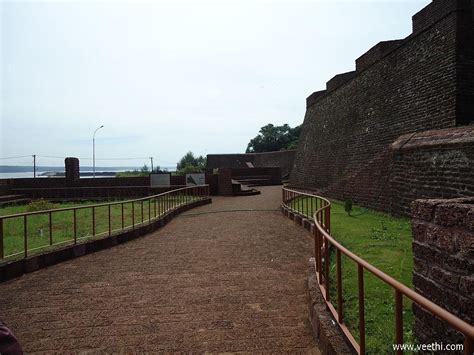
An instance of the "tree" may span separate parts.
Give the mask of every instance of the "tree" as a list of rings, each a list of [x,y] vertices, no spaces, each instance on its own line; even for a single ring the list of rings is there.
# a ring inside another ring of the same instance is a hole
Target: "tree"
[[[292,128],[287,124],[280,126],[275,126],[272,124],[268,124],[262,127],[261,128],[258,135],[249,141],[246,151],[247,153],[260,152],[265,152],[296,149],[301,129],[301,126],[297,126]]]
[[[204,171],[206,167],[207,161],[206,157],[201,156],[195,157],[194,153],[190,151],[183,156],[177,164],[177,171],[183,174],[187,173],[200,172]]]
[[[140,171],[142,174],[143,175],[147,175],[150,173],[150,169],[149,168],[145,163],[142,168],[141,167]]]

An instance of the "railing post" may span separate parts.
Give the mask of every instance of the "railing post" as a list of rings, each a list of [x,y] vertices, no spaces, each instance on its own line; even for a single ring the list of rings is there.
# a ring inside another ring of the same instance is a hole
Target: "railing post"
[[[109,203],[108,208],[108,235],[111,236],[111,206]]]
[[[95,212],[95,206],[93,206],[92,209],[92,233],[94,237],[96,234]]]
[[[306,217],[309,217],[310,213],[309,214],[308,203],[309,205],[308,198],[310,197],[306,196],[305,195],[306,208],[305,213],[304,213]]]
[[[331,233],[330,222],[330,205],[326,205],[325,210],[325,224],[326,230],[328,233],[329,234]]]
[[[74,209],[73,212],[73,226],[74,240],[74,244],[77,244],[77,220],[76,209]]]
[[[315,260],[316,272],[320,271],[319,270],[319,251],[320,253],[319,244],[319,231],[315,224],[314,231],[314,245],[315,251],[314,249]]]
[[[155,198],[157,197],[153,198],[154,208],[154,218],[158,217],[157,216],[157,198]]]
[[[396,319],[395,324],[395,331],[396,335],[395,340],[395,344],[397,344],[401,346],[403,343],[403,304],[402,293],[395,289],[395,303],[396,307],[395,312]],[[396,350],[396,354],[402,354],[403,352],[400,348]]]
[[[25,258],[26,258],[28,254],[27,249],[28,249],[27,232],[27,215],[24,215],[24,252]]]
[[[4,240],[3,223],[3,218],[0,218],[0,259],[3,259],[4,257]]]
[[[139,201],[141,202],[141,224],[143,224],[144,220],[144,211],[143,204],[143,200]]]
[[[52,220],[52,212],[49,212],[49,237],[50,247],[53,243],[53,237]]]
[[[329,243],[328,239],[323,237],[325,249],[325,262],[324,260],[325,268],[325,285],[326,291],[325,298],[328,303],[330,301],[329,282]]]
[[[122,230],[123,230],[125,226],[124,219],[124,203],[121,203],[121,214]]]
[[[342,274],[341,255],[341,251],[338,249],[336,249],[336,262],[337,284],[337,306],[338,318],[338,322],[341,323],[343,322],[343,309],[342,288]]]
[[[151,221],[151,199],[148,199],[148,223],[152,222]]]
[[[135,227],[135,214],[134,203],[132,200],[132,229],[136,228]]]
[[[299,193],[298,196],[299,200],[298,207],[299,205],[298,210],[298,212],[301,214],[303,214],[303,206],[304,200],[303,200],[301,195]]]
[[[364,290],[364,271],[362,266],[358,263],[358,288],[359,320],[359,340],[360,354],[365,354],[365,308],[364,301],[365,303],[364,297],[365,299]]]

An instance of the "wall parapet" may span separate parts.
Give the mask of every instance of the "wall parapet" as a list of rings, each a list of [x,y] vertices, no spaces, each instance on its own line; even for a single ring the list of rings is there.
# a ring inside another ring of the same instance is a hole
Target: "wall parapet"
[[[353,78],[356,74],[356,72],[355,71],[351,71],[349,72],[343,73],[336,75],[326,83],[326,91],[329,92],[334,90]]]
[[[434,0],[412,17],[412,33],[403,39],[388,40],[379,42],[355,60],[355,65],[356,71],[338,74],[326,83],[327,90],[316,91],[307,98],[306,102],[308,107],[312,106],[327,94],[343,84],[357,77],[364,71],[369,68],[400,47],[409,43],[418,35],[427,30],[436,23],[441,21],[446,17],[455,12],[462,13],[467,13],[468,17],[463,17],[463,21],[467,20],[472,22],[474,18],[472,4],[470,0]],[[341,79],[345,76],[345,80]],[[336,79],[333,83],[333,79]]]
[[[373,47],[368,51],[356,59],[356,72],[359,72],[367,68],[382,58],[391,51],[398,47],[405,40],[401,39],[394,40],[384,41],[380,42]]]
[[[469,126],[465,127],[459,127],[419,132],[414,135],[413,133],[402,135],[392,143],[391,148],[393,150],[397,150],[401,149],[405,150],[414,149],[418,149],[422,147],[432,147],[457,144],[462,145],[466,144],[467,145],[474,144],[474,126]]]
[[[415,134],[408,134],[400,136],[391,146],[392,172],[390,178],[390,188],[393,200],[391,210],[395,214],[409,214],[409,206],[411,201],[422,198],[449,198],[474,196],[474,126],[425,131]]]
[[[441,20],[447,16],[451,13],[455,11],[471,11],[471,7],[472,5],[470,0],[437,0],[433,1],[417,13],[412,16],[412,27],[413,35],[426,29],[435,23]]]

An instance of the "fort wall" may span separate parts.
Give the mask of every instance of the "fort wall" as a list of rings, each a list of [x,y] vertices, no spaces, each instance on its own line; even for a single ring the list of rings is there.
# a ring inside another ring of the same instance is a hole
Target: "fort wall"
[[[317,91],[307,98],[307,108],[290,180],[293,185],[318,190],[330,197],[341,199],[350,198],[360,205],[376,208],[398,214],[408,214],[410,199],[406,193],[403,206],[392,201],[399,193],[400,173],[391,184],[392,169],[400,169],[404,165],[398,160],[394,166],[392,144],[403,135],[466,126],[474,123],[474,43],[473,0],[435,0],[413,16],[413,33],[404,39],[381,42],[357,59],[355,71],[338,75],[327,82],[326,90]],[[435,189],[424,189],[416,198],[427,198],[462,196],[472,196],[474,192],[461,183],[452,196]],[[455,148],[464,152],[452,158],[471,156],[472,142],[468,142]],[[414,170],[416,166],[407,161],[404,167]],[[403,155],[409,157],[415,163],[414,155]],[[451,144],[446,144],[445,149],[451,149]],[[416,184],[405,188],[416,189]],[[472,134],[472,130],[467,129],[466,134]]]

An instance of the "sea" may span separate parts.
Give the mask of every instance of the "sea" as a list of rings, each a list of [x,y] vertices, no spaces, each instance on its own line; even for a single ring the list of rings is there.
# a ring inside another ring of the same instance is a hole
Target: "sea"
[[[110,168],[98,170],[96,168],[96,178],[110,177],[114,177],[115,173],[137,169],[139,170],[140,168],[127,167],[119,168]],[[13,172],[0,172],[0,179],[23,178],[33,178],[34,176],[32,171],[20,172]],[[54,178],[54,176],[49,176],[45,173],[51,172],[51,170],[37,170],[36,177],[39,178]],[[89,170],[81,170],[81,174],[81,178],[92,178],[92,172],[94,171],[87,169]],[[174,170],[176,167],[165,167],[170,171]],[[82,174],[87,174],[83,176]]]

